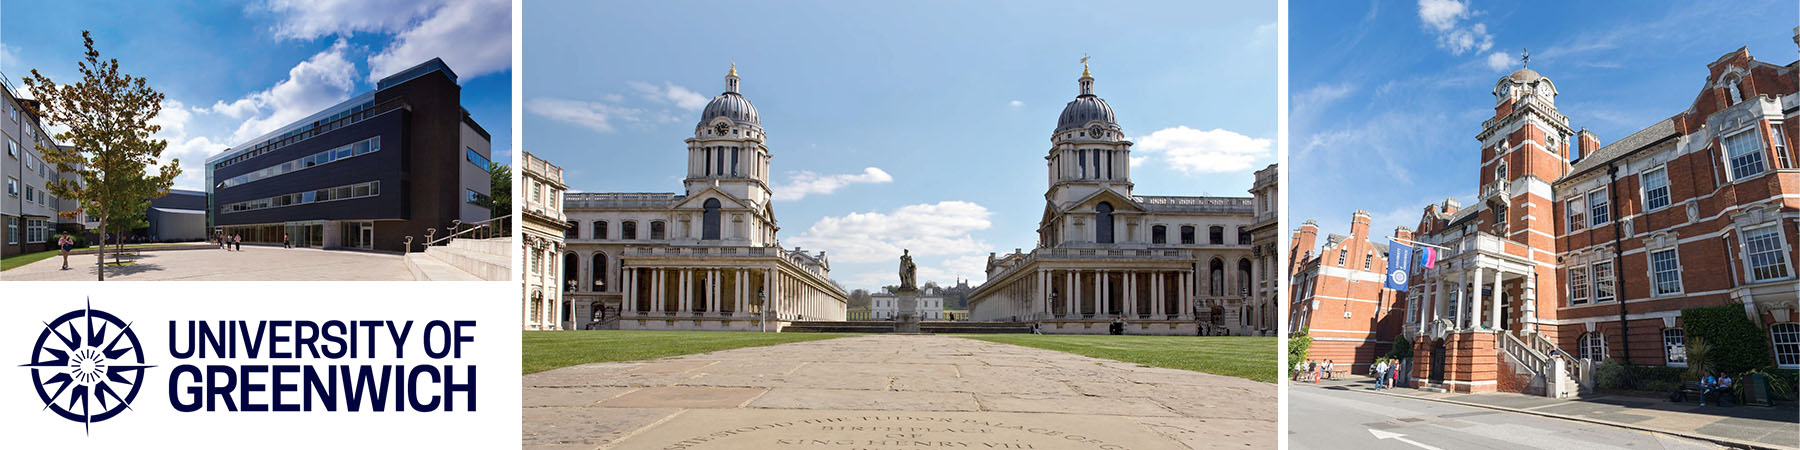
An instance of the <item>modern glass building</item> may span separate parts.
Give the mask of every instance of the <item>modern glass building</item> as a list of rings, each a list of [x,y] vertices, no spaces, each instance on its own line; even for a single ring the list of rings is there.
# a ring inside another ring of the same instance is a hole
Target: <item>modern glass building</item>
[[[339,104],[213,156],[206,161],[208,227],[215,233],[240,236],[247,242],[280,244],[286,234],[297,246],[403,251],[406,236],[413,236],[415,245],[423,242],[429,228],[442,236],[455,220],[470,223],[490,219],[489,210],[471,203],[489,194],[491,179],[487,171],[491,137],[461,106],[457,75],[437,58],[379,80],[376,90],[359,94]]]

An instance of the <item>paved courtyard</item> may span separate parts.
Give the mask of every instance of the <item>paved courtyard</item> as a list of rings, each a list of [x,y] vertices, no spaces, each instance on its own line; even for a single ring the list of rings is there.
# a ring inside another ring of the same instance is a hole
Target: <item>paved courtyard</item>
[[[409,281],[414,280],[400,255],[368,252],[251,246],[245,245],[242,251],[229,251],[214,249],[147,251],[136,257],[129,256],[123,259],[134,264],[108,268],[107,280],[134,281],[174,280],[227,281],[324,281],[331,280],[354,281]],[[96,279],[93,255],[76,255],[69,258],[71,270],[61,270],[61,256],[53,257],[0,273],[0,279],[11,281],[92,281]],[[114,259],[109,255],[108,264]]]
[[[1152,367],[1038,349],[945,336],[917,335],[873,335],[731,350],[646,361],[595,363],[541,372],[524,376],[523,444],[526,448],[709,449],[803,448],[822,449],[988,448],[1039,449],[1213,449],[1274,448],[1277,444],[1278,386],[1239,378]]]

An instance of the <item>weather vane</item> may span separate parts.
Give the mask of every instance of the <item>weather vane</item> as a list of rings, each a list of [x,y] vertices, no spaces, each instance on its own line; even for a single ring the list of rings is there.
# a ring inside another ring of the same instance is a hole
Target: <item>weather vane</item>
[[[1522,66],[1528,66],[1530,55],[1528,48],[1523,48],[1522,55]]]

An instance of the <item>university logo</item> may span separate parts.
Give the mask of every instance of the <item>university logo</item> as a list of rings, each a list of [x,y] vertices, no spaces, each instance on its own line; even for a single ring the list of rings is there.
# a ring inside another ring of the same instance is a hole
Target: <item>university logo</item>
[[[85,430],[94,423],[107,420],[130,408],[130,404],[138,394],[148,368],[140,342],[128,324],[108,312],[91,309],[91,302],[86,308],[69,312],[47,323],[34,345],[30,362],[22,366],[31,369],[34,386],[46,408],[69,420],[82,423]]]

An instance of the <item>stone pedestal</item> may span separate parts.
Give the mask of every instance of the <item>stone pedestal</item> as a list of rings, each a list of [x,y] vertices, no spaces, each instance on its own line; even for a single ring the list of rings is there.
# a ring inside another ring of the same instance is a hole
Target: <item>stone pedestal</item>
[[[920,322],[918,314],[918,298],[919,291],[915,289],[900,289],[895,291],[897,298],[897,311],[895,325],[895,333],[920,334]]]

